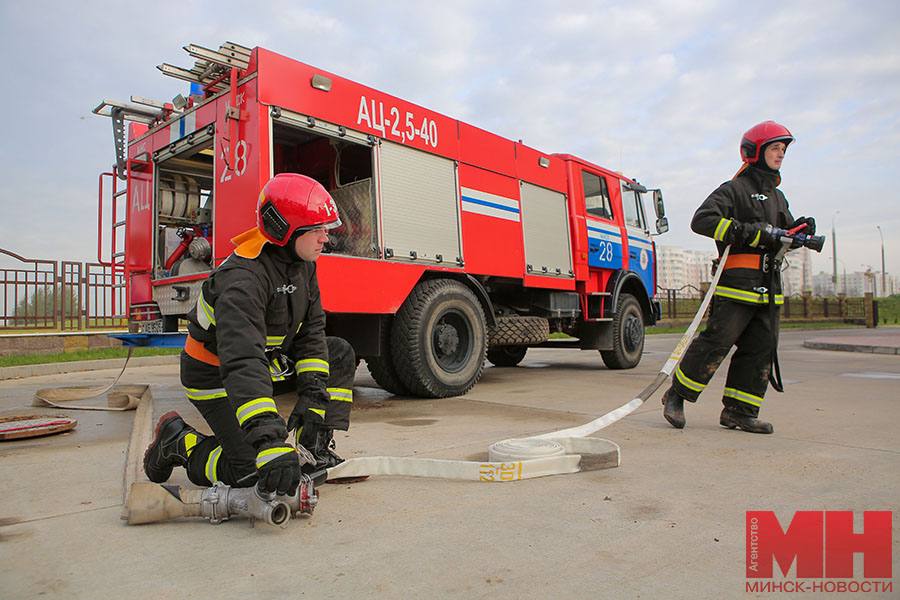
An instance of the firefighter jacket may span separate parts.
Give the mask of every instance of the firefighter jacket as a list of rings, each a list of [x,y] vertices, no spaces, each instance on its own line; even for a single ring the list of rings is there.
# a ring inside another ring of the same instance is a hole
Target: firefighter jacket
[[[196,305],[188,314],[189,345],[193,345],[195,357],[207,353],[207,364],[219,363],[217,369],[198,368],[196,373],[182,373],[182,382],[192,400],[212,399],[210,395],[227,396],[242,428],[251,429],[261,421],[277,421],[279,432],[284,425],[273,401],[273,381],[281,381],[296,371],[298,395],[318,394],[327,398],[326,385],[329,370],[325,333],[325,315],[321,303],[315,263],[298,260],[290,248],[266,244],[257,258],[249,259],[233,254],[211,273],[203,285]]]
[[[771,256],[765,249],[754,246],[756,231],[750,233],[745,225],[764,223],[786,230],[794,220],[789,210],[786,198],[776,187],[781,180],[777,171],[771,173],[749,164],[736,178],[721,185],[702,203],[695,213],[691,225],[693,232],[715,239],[720,258],[727,246],[731,245],[730,255],[725,264],[718,267],[725,269],[714,292],[716,296],[748,304],[769,304],[769,291],[774,295],[775,304],[782,304],[780,269],[780,264],[772,264]]]

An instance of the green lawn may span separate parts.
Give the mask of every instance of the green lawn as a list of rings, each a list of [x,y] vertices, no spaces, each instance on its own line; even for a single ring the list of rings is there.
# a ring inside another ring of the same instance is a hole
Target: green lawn
[[[75,351],[50,354],[32,354],[0,356],[0,367],[18,366],[38,364],[106,359],[125,358],[128,353],[127,348],[103,348],[101,349],[79,350]],[[132,356],[176,355],[180,353],[180,348],[158,348],[149,347],[134,349]]]

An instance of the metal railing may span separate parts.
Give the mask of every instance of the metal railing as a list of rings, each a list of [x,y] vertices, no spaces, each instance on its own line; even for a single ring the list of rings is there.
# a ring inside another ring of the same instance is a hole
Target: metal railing
[[[781,311],[781,321],[833,321],[837,323],[853,323],[866,324],[877,320],[877,301],[868,297],[860,298],[856,297],[848,298],[842,295],[837,297],[815,297],[808,293],[786,296]],[[700,306],[702,296],[707,288],[708,283],[698,288],[690,284],[678,289],[657,288],[656,299],[661,303],[661,319],[666,320],[688,320],[692,318]]]
[[[25,330],[76,331],[126,326],[125,284],[121,271],[102,264],[25,258],[10,251],[0,248],[0,289],[2,293],[2,312],[0,316],[0,331]]]

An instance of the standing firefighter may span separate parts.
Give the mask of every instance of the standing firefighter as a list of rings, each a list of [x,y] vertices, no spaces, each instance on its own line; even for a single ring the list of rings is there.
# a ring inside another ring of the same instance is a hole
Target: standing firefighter
[[[166,482],[175,466],[183,466],[194,484],[207,487],[217,481],[233,486],[246,487],[258,482],[261,492],[294,493],[303,471],[311,472],[343,462],[333,451],[333,429],[348,429],[355,361],[353,350],[344,339],[324,336],[325,315],[321,305],[315,262],[328,238],[326,231],[341,224],[333,199],[316,180],[297,174],[279,174],[267,183],[260,194],[256,227],[234,238],[237,249],[205,280],[198,302],[188,315],[189,333],[181,359],[181,380],[188,397],[208,423],[214,435],[206,438],[188,425],[173,411],[160,418],[155,437],[144,456],[144,469],[151,482]],[[287,424],[278,413],[273,397],[294,389],[298,399]],[[285,441],[289,430],[296,429],[297,450]]]
[[[777,344],[781,295],[780,259],[783,254],[783,244],[771,232],[771,226],[788,230],[805,224],[803,234],[815,234],[815,220],[807,217],[793,219],[784,195],[776,186],[781,182],[779,170],[787,147],[794,139],[787,128],[771,120],[754,126],[744,134],[740,148],[744,164],[732,180],[721,185],[703,202],[694,215],[691,226],[694,232],[715,239],[720,258],[726,247],[731,246],[730,255],[718,268],[724,269],[715,292],[707,327],[691,344],[673,375],[672,385],[663,396],[664,417],[675,428],[685,427],[683,400],[695,402],[731,348],[737,346],[727,373],[720,424],[731,429],[736,427],[754,433],[773,433],[773,425],[757,418],[771,377],[775,389],[782,392],[780,382],[772,377],[773,362],[777,366]]]

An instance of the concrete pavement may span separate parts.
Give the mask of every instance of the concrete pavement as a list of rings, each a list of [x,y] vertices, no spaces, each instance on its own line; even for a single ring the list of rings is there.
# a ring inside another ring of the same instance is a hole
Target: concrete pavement
[[[900,329],[893,327],[889,327],[878,330],[869,330],[865,334],[855,333],[840,335],[827,335],[804,340],[804,347],[815,349],[895,355],[900,355]]]
[[[796,510],[898,510],[900,506],[900,441],[896,403],[900,393],[900,363],[895,356],[821,351],[804,347],[804,341],[823,332],[784,329],[779,355],[788,393],[768,393],[762,416],[775,424],[775,435],[763,436],[724,429],[717,424],[724,367],[697,404],[687,406],[687,428],[675,431],[661,418],[660,390],[632,415],[595,435],[613,440],[623,448],[620,468],[509,483],[484,483],[378,476],[357,484],[323,486],[317,512],[282,531],[235,520],[215,527],[200,519],[136,526],[121,522],[122,475],[133,413],[62,411],[80,421],[68,434],[0,444],[0,473],[5,489],[0,501],[0,597],[139,598],[178,596],[186,598],[308,597],[323,598],[590,598],[736,598],[745,596],[745,511],[773,510],[785,527]],[[640,367],[627,371],[606,371],[595,351],[532,349],[518,368],[487,368],[481,382],[465,397],[441,400],[397,398],[377,388],[362,365],[357,375],[352,428],[336,437],[338,450],[343,456],[381,455],[484,460],[490,443],[585,423],[630,400],[651,380],[680,335],[650,336]],[[69,385],[100,385],[117,374],[113,370],[41,376],[0,382],[0,416],[25,411],[52,414],[60,411],[28,407],[36,388]],[[123,382],[152,384],[154,418],[174,408],[197,426],[202,421],[182,396],[175,365],[128,367]],[[863,335],[892,328],[829,330],[828,337]],[[900,540],[894,526],[894,579],[900,558]],[[189,485],[179,471],[172,482]],[[865,597],[897,597],[894,591]]]

